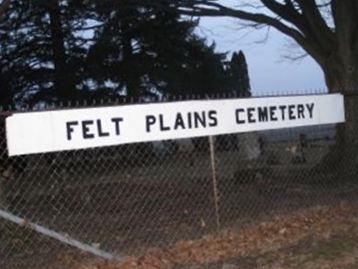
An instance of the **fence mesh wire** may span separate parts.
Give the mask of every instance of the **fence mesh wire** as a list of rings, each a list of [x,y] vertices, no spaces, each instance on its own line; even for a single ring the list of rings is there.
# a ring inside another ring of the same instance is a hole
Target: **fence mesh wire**
[[[239,229],[261,219],[317,205],[329,205],[357,199],[358,189],[356,175],[352,174],[351,180],[338,181],[334,174],[318,168],[326,156],[336,149],[336,126],[330,125],[239,134],[134,144],[8,158],[7,154],[4,123],[8,113],[3,113],[1,117],[0,209],[24,219],[19,226],[6,219],[0,218],[0,268],[55,268],[50,266],[56,259],[63,258],[64,253],[72,253],[71,259],[90,257],[76,249],[32,230],[28,223],[35,223],[94,247],[122,257],[144,252],[149,248],[167,246],[183,240],[193,240],[232,227]]]

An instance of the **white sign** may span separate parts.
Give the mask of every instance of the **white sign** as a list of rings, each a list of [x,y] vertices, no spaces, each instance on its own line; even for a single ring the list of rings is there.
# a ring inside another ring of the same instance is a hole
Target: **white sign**
[[[197,101],[117,106],[111,107],[23,113],[14,114],[6,119],[6,126],[9,156],[59,151],[81,149],[131,143],[205,136],[294,127],[337,123],[345,121],[344,110],[344,99],[342,95],[334,94],[330,95],[322,95],[237,99]]]

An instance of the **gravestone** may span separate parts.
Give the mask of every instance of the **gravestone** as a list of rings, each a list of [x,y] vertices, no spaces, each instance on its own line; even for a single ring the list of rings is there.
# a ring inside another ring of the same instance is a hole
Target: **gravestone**
[[[257,161],[261,155],[261,148],[258,134],[255,132],[252,132],[248,133],[243,133],[239,135],[239,146],[240,150],[242,150],[245,161]]]

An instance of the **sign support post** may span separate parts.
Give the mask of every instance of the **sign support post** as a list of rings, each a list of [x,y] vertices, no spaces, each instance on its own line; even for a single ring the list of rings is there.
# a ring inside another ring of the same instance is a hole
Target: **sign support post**
[[[221,226],[220,222],[219,203],[219,194],[218,185],[217,172],[216,165],[215,150],[215,146],[213,136],[209,136],[208,139],[209,144],[210,148],[210,155],[212,174],[213,194],[215,211],[216,225],[217,231],[219,231]]]

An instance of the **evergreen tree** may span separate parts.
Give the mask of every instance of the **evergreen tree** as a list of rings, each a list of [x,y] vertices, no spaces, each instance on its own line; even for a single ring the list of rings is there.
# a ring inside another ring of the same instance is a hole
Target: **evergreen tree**
[[[194,30],[197,25],[197,21],[183,21],[175,8],[168,0],[157,1],[153,4],[133,1],[120,1],[115,5],[109,5],[111,1],[99,2],[97,7],[100,19],[103,23],[104,27],[98,29],[96,33],[97,43],[91,48],[90,61],[103,63],[101,67],[96,69],[102,69],[101,73],[92,74],[101,88],[105,86],[106,82],[111,81],[110,85],[116,85],[119,91],[125,89],[127,95],[134,96],[157,93],[168,93],[177,94],[221,92],[227,83],[227,76],[223,67],[224,54],[215,53],[215,47],[206,45],[205,40],[199,38],[194,34]]]
[[[122,95],[137,97],[150,95],[159,96],[163,94],[206,94],[249,90],[249,84],[246,63],[243,54],[235,55],[228,69],[224,65],[225,54],[215,52],[215,45],[207,45],[206,40],[197,36],[194,31],[198,20],[185,20],[180,16],[176,6],[169,0],[148,1],[132,0],[115,1],[107,0],[11,0],[11,6],[6,11],[4,19],[0,23],[0,101],[2,105],[24,102],[32,104],[42,101],[63,101],[76,99],[115,96]]]
[[[229,64],[229,68],[228,72],[229,72],[231,86],[231,90],[240,96],[251,96],[251,91],[250,82],[247,63],[246,64],[246,59],[244,53],[240,50],[239,53],[233,53],[231,60]]]
[[[0,24],[0,33],[1,37],[0,48],[1,76],[6,77],[7,83],[7,92],[11,92],[11,99],[6,102],[14,102],[13,98],[35,102],[39,100],[67,100],[73,98],[80,75],[82,62],[86,54],[83,39],[75,35],[86,25],[86,18],[85,5],[79,1],[39,0],[35,1],[13,0],[11,6],[6,13],[5,18]]]

